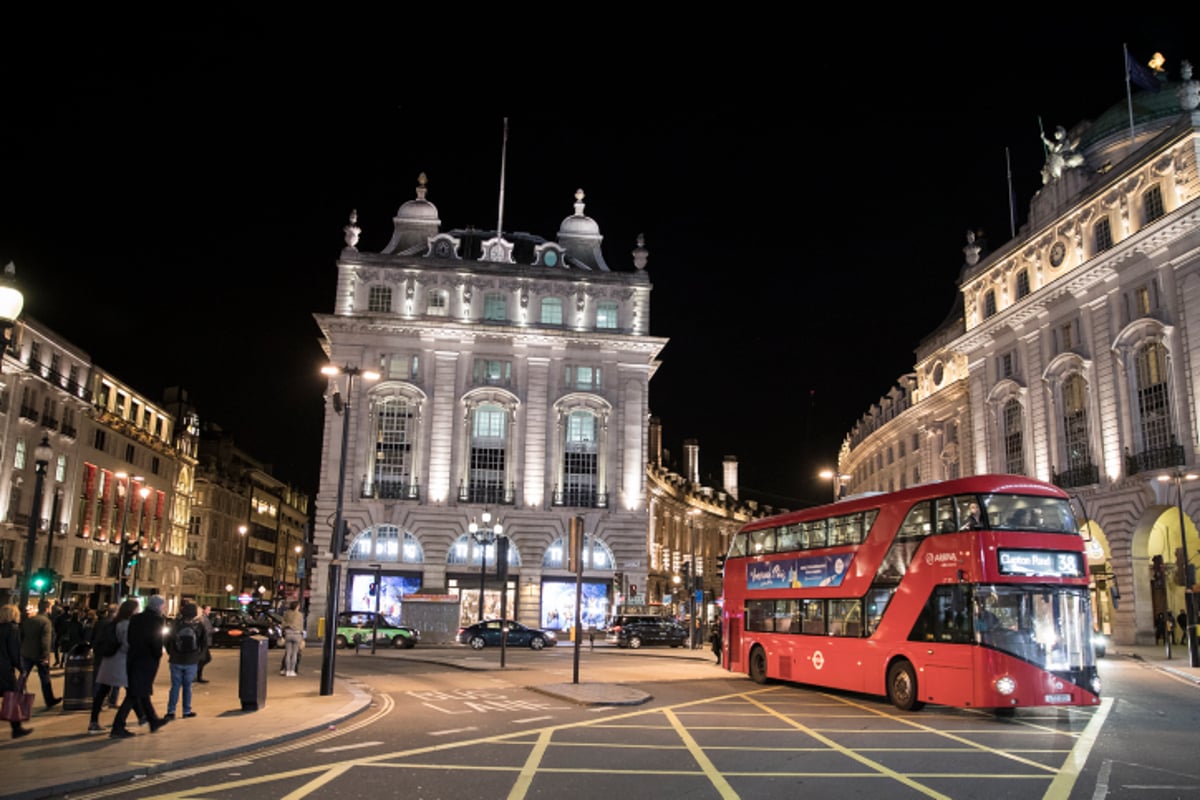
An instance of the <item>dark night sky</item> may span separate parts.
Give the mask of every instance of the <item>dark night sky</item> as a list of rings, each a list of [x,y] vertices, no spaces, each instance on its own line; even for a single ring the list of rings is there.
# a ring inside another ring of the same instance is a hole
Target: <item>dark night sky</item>
[[[1024,223],[1043,160],[1037,125],[1069,127],[1125,100],[1122,43],[1142,62],[1161,50],[1173,80],[1184,57],[1200,65],[1200,35],[1189,43],[1177,19],[1132,20],[1105,28],[1082,18],[1053,25],[966,21],[950,35],[832,34],[833,20],[806,32],[749,19],[701,25],[687,37],[634,20],[607,19],[617,35],[586,42],[549,21],[467,32],[401,18],[383,22],[340,16],[301,23],[235,14],[178,21],[144,18],[59,21],[0,19],[9,36],[0,51],[0,264],[13,260],[26,293],[26,311],[92,355],[94,361],[154,399],[172,384],[187,387],[202,416],[233,432],[240,446],[315,495],[319,462],[324,381],[313,313],[331,311],[342,226],[356,207],[365,251],[379,251],[390,238],[392,217],[425,171],[444,228],[496,226],[503,117],[510,119],[503,227],[553,237],[580,187],[602,232],[609,267],[629,271],[636,235],[645,233],[652,281],[652,333],[671,338],[651,387],[651,411],[662,419],[667,449],[680,455],[683,437],[699,439],[703,481],[718,486],[722,455],[738,455],[742,496],[792,508],[830,496],[814,473],[831,465],[849,428],[914,364],[914,349],[951,309],[967,229],[981,230],[994,247],[1010,238],[1006,147],[1010,151],[1017,226]],[[899,20],[875,19],[876,30],[903,29]]]

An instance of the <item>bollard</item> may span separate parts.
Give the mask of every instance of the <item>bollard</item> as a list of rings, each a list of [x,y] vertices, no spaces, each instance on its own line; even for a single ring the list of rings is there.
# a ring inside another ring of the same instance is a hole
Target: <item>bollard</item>
[[[243,711],[257,711],[265,706],[267,682],[267,665],[269,642],[267,637],[254,635],[244,638],[241,643],[239,678],[239,695]]]

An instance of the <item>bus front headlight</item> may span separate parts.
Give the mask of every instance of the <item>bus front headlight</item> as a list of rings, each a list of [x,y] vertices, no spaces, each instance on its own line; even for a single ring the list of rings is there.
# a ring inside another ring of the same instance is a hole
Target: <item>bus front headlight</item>
[[[1007,696],[1014,694],[1016,690],[1016,681],[1010,676],[1004,676],[996,680],[994,685],[998,693]]]

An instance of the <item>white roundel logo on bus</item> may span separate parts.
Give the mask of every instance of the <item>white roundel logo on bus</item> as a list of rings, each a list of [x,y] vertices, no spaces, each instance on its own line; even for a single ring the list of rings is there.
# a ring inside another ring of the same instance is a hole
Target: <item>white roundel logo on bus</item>
[[[824,658],[822,652],[818,650],[813,652],[812,663],[815,669],[819,670],[823,668]]]

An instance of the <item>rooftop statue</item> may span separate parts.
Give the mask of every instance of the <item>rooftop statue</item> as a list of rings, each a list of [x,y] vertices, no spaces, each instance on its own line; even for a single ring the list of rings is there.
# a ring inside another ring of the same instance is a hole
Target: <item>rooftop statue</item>
[[[1084,165],[1084,157],[1075,151],[1079,144],[1079,139],[1067,140],[1065,129],[1061,126],[1057,126],[1052,139],[1047,138],[1042,131],[1041,136],[1046,152],[1046,161],[1042,171],[1043,184],[1047,184],[1061,177],[1066,170]]]

